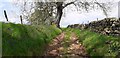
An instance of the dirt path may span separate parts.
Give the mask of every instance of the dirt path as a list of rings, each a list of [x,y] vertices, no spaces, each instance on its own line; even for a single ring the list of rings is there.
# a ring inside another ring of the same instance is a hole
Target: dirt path
[[[54,39],[53,39],[52,43],[49,44],[47,49],[45,53],[45,56],[56,56],[56,58],[64,58],[62,57],[75,58],[73,57],[77,58],[81,57],[88,58],[86,57],[87,55],[87,54],[84,46],[79,42],[78,38],[75,33],[72,32],[69,36],[69,37],[67,37],[68,35],[64,32],[62,33]]]

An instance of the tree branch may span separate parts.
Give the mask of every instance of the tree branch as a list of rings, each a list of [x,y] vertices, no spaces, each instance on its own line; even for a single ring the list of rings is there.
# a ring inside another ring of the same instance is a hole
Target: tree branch
[[[67,7],[69,5],[74,4],[75,1],[65,4],[66,5],[62,7],[64,8]]]
[[[103,10],[103,14],[104,13],[106,17],[108,17],[107,10],[104,5],[103,7],[100,3],[96,2],[95,3]]]

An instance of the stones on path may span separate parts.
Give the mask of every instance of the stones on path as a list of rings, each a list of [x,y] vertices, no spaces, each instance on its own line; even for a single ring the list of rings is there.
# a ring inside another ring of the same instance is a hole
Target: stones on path
[[[58,56],[59,54],[57,49],[59,49],[57,48],[61,46],[62,45],[58,43],[62,43],[60,42],[63,41],[64,37],[64,32],[62,33],[54,39],[53,40],[48,46],[46,49],[45,54],[43,55],[48,56]]]
[[[64,47],[59,47],[58,49],[59,51],[63,51],[64,49]]]
[[[57,36],[54,40],[53,38],[53,42],[49,44],[49,45],[46,51],[45,56],[58,56],[55,58],[59,57],[57,58],[68,57],[75,56],[79,57],[82,56],[86,56],[87,54],[85,48],[82,44],[80,44],[77,36],[76,36],[73,32],[69,38],[71,40],[67,40],[66,42],[65,37],[65,33],[60,34],[58,37]],[[58,41],[57,42],[57,40],[58,40]],[[65,46],[66,45],[68,46]]]
[[[48,51],[49,55],[57,55],[58,53],[58,51],[57,50],[53,50],[49,52]]]

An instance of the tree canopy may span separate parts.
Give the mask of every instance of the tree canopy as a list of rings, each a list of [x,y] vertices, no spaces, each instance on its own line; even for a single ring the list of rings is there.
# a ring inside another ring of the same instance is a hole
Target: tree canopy
[[[42,23],[43,25],[43,23],[47,24],[45,23],[49,24],[54,21],[57,27],[60,28],[60,24],[61,18],[64,12],[63,13],[63,9],[67,7],[68,6],[73,4],[76,8],[78,11],[84,11],[89,12],[90,10],[97,9],[101,9],[107,18],[108,13],[106,13],[110,10],[112,3],[113,2],[104,2],[106,1],[102,2],[99,2],[99,0],[89,0],[91,1],[85,0],[80,0],[68,1],[70,0],[61,1],[57,0],[59,1],[49,0],[50,1],[44,0],[44,2],[34,2],[36,1],[31,2],[27,2],[27,0],[23,2],[23,6],[22,7],[24,8],[23,12],[29,14],[27,15],[26,16],[27,20],[32,24],[36,24],[38,25]],[[29,4],[29,10],[27,7]]]

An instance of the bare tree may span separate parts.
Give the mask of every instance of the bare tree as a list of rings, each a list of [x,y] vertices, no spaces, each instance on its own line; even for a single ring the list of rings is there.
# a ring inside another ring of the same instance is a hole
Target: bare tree
[[[35,6],[30,8],[30,11],[31,9],[34,9],[36,13],[37,12],[38,14],[36,15],[41,16],[39,18],[41,18],[41,20],[46,21],[47,19],[51,17],[54,17],[54,15],[56,15],[56,25],[58,28],[60,28],[60,21],[61,21],[61,18],[64,12],[63,11],[68,6],[72,4],[75,5],[75,7],[78,9],[78,11],[82,11],[82,10],[85,10],[86,11],[89,12],[89,10],[93,10],[93,9],[101,9],[106,16],[106,18],[108,14],[107,13],[110,8],[109,4],[110,5],[110,2],[109,2],[108,3],[106,2],[106,3],[102,3],[97,1],[97,0],[91,0],[91,1],[88,1],[88,0],[75,0],[75,1],[71,1],[71,2],[65,2],[69,0],[61,1],[61,2],[48,2],[46,1],[46,2],[36,2],[36,3],[33,3],[31,5],[35,5]],[[34,12],[32,13],[31,12],[27,12],[30,13],[30,16],[27,17],[30,17],[34,15],[31,15],[31,14],[33,14]],[[35,19],[35,21],[40,21],[40,19],[39,20],[37,20],[38,17],[35,18],[33,17]],[[26,6],[27,3],[25,1],[24,6]],[[32,20],[31,22],[33,22]],[[37,12],[38,11],[38,12]],[[30,20],[29,21],[30,21]]]
[[[110,6],[107,6],[110,4],[106,3],[100,3],[95,0],[93,1],[82,0],[78,1],[80,0],[77,0],[64,4],[64,2],[58,2],[56,3],[57,7],[57,22],[56,23],[58,28],[60,28],[60,23],[63,12],[63,9],[72,4],[75,5],[81,12],[81,8],[82,10],[85,9],[88,13],[89,10],[94,9],[99,9],[103,10],[103,12],[106,16],[106,18],[108,14],[107,13],[107,12],[110,8]],[[64,6],[63,7],[63,5],[64,5]]]

